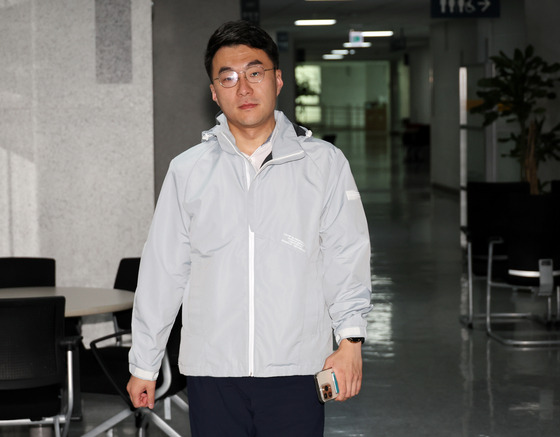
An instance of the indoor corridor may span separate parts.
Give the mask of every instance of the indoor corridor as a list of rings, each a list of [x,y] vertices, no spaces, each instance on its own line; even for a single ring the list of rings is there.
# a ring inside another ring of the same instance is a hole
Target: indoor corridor
[[[432,189],[429,178],[429,157],[426,150],[421,150],[417,161],[405,163],[405,153],[398,138],[368,137],[365,142],[347,140],[343,133],[335,140],[350,160],[367,214],[372,241],[372,259],[373,309],[369,318],[368,338],[364,348],[364,380],[361,395],[345,404],[328,405],[325,436],[418,437],[513,437],[530,435],[551,437],[560,435],[560,399],[554,397],[560,387],[560,349],[524,350],[509,348],[488,339],[481,323],[476,324],[473,331],[459,324],[459,315],[466,312],[466,271],[460,243],[460,207],[458,194]],[[480,303],[485,284],[484,280],[475,282],[476,311],[482,311]],[[512,293],[506,289],[494,293],[507,305]],[[544,303],[534,302],[540,312]]]
[[[373,308],[369,318],[368,338],[363,348],[364,364],[362,393],[348,402],[327,404],[326,437],[344,436],[393,437],[539,437],[560,436],[560,381],[560,349],[525,350],[508,348],[488,339],[480,325],[471,330],[459,324],[465,280],[459,230],[459,195],[431,189],[427,153],[423,150],[419,160],[407,163],[399,139],[380,135],[366,136],[363,131],[337,132],[336,145],[343,150],[351,163],[367,214],[372,238],[372,260]],[[83,394],[84,421],[72,423],[69,436],[77,437],[125,407],[117,396],[109,401],[107,396]],[[184,437],[190,436],[186,415],[172,408],[172,426]],[[114,436],[134,436],[134,419],[130,418],[115,429]],[[0,430],[2,436],[29,435],[5,428]],[[150,436],[164,435],[151,425],[147,430]]]

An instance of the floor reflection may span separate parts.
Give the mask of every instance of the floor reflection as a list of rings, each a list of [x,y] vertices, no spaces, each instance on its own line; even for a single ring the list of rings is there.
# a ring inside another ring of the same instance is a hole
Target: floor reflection
[[[464,307],[465,280],[459,230],[460,220],[459,195],[431,189],[428,158],[409,163],[397,137],[369,136],[362,132],[337,134],[337,144],[348,157],[364,202],[372,237],[372,278],[374,311],[369,315],[368,340],[363,349],[364,363],[363,390],[357,398],[343,404],[329,406],[326,436],[355,435],[400,437],[407,436],[518,437],[529,433],[549,437],[560,435],[560,366],[558,350],[524,350],[508,348],[489,340],[482,328],[466,329],[458,321]],[[475,290],[480,308],[483,284]],[[503,297],[504,305],[512,298],[509,293]],[[356,141],[355,145],[347,145],[345,141]]]

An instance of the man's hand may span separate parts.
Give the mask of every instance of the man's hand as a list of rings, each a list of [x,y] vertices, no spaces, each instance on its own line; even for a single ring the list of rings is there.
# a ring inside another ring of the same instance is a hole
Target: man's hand
[[[338,349],[326,359],[323,369],[332,368],[335,373],[337,379],[339,390],[339,394],[336,399],[338,401],[344,401],[358,394],[361,388],[362,376],[362,370],[361,343],[352,343],[345,339],[340,342]]]
[[[153,410],[155,399],[155,393],[156,381],[143,380],[132,375],[127,385],[127,390],[134,407],[138,408],[141,407],[146,407]]]

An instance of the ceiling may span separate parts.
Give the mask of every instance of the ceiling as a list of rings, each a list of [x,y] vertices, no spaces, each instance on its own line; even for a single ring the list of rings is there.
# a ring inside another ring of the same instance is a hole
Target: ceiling
[[[323,55],[334,49],[341,49],[344,42],[349,41],[349,30],[393,30],[394,38],[368,38],[364,41],[372,42],[372,47],[356,49],[356,54],[346,59],[374,59],[387,58],[403,52],[402,42],[406,43],[406,49],[428,44],[430,19],[430,0],[358,0],[320,1],[290,0],[260,0],[260,25],[269,31],[285,31],[289,33],[292,42],[297,49],[303,49],[306,61],[314,61],[321,60]],[[338,21],[334,26],[309,26],[303,27],[294,25],[295,19],[319,19],[334,18]]]

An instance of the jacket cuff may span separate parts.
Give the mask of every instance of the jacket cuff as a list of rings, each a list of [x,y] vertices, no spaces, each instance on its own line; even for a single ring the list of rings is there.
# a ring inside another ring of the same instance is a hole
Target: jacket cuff
[[[159,371],[154,372],[141,369],[137,367],[130,363],[129,367],[130,373],[134,376],[140,379],[153,381],[156,380],[159,374]]]
[[[338,345],[341,341],[346,338],[353,337],[362,337],[366,338],[366,330],[365,328],[355,327],[350,327],[342,329],[335,335],[335,338]]]

